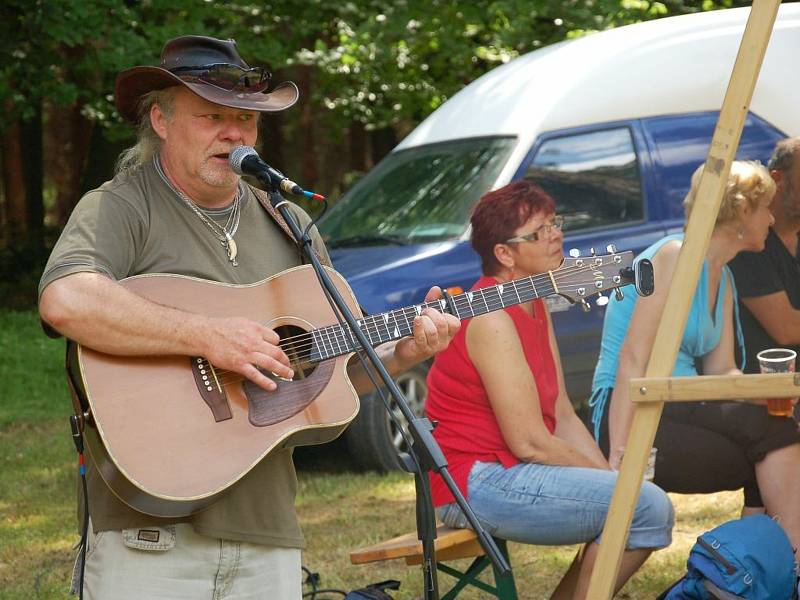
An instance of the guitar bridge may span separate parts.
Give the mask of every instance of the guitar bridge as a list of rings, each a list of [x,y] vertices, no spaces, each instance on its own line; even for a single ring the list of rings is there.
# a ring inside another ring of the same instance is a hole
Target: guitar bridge
[[[195,382],[202,398],[210,408],[216,422],[232,419],[232,415],[226,394],[224,389],[218,380],[213,366],[206,360],[200,357],[190,357],[191,367]]]

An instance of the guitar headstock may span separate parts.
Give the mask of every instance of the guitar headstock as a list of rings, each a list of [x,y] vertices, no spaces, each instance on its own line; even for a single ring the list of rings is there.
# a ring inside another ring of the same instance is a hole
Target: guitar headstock
[[[652,264],[644,258],[634,265],[634,256],[632,251],[616,252],[613,246],[609,246],[610,253],[604,255],[578,256],[576,252],[565,258],[560,268],[552,272],[559,293],[573,303],[580,302],[585,310],[589,309],[587,298],[613,289],[618,300],[622,299],[620,288],[629,284],[634,284],[639,295],[646,296],[652,294],[654,282]],[[608,298],[601,295],[596,304],[601,306],[607,304]]]

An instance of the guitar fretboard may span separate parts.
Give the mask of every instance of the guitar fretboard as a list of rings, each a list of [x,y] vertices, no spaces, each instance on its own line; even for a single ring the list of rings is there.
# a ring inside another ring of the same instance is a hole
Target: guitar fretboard
[[[548,273],[537,275],[452,296],[449,303],[445,298],[434,301],[406,307],[380,314],[365,317],[356,322],[372,346],[412,335],[414,318],[427,308],[432,308],[444,313],[453,314],[461,320],[469,318],[558,293],[552,274]],[[337,324],[310,331],[313,342],[309,358],[310,362],[318,362],[352,352],[362,347],[348,325],[341,326]]]

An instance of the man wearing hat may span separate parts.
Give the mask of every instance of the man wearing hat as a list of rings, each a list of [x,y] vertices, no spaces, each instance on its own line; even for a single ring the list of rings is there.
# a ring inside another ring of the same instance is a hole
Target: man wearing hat
[[[243,181],[229,168],[228,155],[235,146],[256,144],[259,113],[282,111],[297,102],[298,89],[289,81],[270,89],[270,74],[262,68],[251,68],[239,57],[234,41],[186,35],[166,43],[158,67],[140,66],[122,72],[116,81],[115,100],[119,112],[138,127],[137,145],[122,153],[115,178],[83,196],[53,250],[40,283],[40,314],[45,324],[74,341],[107,354],[203,356],[219,368],[234,371],[270,392],[277,386],[258,369],[289,378],[293,374],[275,331],[245,318],[212,318],[153,303],[118,285],[117,280],[143,273],[173,273],[233,284],[250,284],[299,264],[299,252]],[[121,600],[151,598],[301,598],[300,549],[304,545],[294,508],[296,481],[290,448],[270,453],[212,506],[185,519],[160,519],[136,511],[121,502],[103,482],[94,464],[87,464],[91,521],[86,560],[85,591],[88,598]],[[404,370],[445,347],[460,325],[454,317],[427,310],[413,321],[413,336],[378,349],[392,373]],[[313,229],[315,251],[327,261],[325,247]],[[293,204],[291,208],[303,228],[310,218]],[[362,373],[352,383],[364,391]],[[434,287],[427,300],[439,295]]]

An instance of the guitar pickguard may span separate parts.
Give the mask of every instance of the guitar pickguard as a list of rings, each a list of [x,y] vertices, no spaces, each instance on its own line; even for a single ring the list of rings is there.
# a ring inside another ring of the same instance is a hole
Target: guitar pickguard
[[[274,424],[285,420],[300,412],[313,402],[316,398],[326,387],[334,370],[335,361],[326,361],[318,364],[314,370],[306,378],[290,381],[275,379],[278,389],[269,393],[249,380],[244,381],[243,388],[249,407],[249,420],[252,425],[262,427]]]

